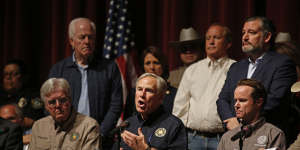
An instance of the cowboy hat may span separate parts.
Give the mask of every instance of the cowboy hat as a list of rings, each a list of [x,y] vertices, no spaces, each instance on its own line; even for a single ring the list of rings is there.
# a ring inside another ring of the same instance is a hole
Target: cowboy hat
[[[291,88],[291,92],[294,93],[300,92],[300,81],[299,81],[295,83],[294,83]]]
[[[200,44],[201,39],[199,35],[196,30],[195,30],[191,27],[187,28],[185,28],[181,29],[180,34],[179,41],[173,41],[169,42],[169,46],[175,46],[175,47],[188,44],[198,43]]]
[[[279,32],[276,37],[275,39],[275,43],[284,42],[290,42],[291,41],[291,37],[290,33],[286,32]]]

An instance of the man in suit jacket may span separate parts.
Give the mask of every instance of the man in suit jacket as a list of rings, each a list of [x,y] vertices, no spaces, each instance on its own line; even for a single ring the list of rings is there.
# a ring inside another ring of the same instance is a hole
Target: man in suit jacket
[[[288,101],[283,99],[288,93],[290,87],[297,79],[295,65],[292,60],[287,57],[272,51],[272,46],[274,42],[274,36],[275,28],[271,22],[271,21],[264,17],[252,17],[247,19],[244,25],[242,33],[242,51],[247,54],[248,58],[235,63],[229,69],[225,83],[217,101],[217,106],[218,112],[226,127],[226,128],[230,130],[238,126],[239,123],[234,110],[234,101],[233,94],[237,84],[240,79],[251,78],[261,81],[267,90],[267,97],[263,111],[265,112],[266,118],[268,121],[282,128],[283,128],[279,118],[280,116],[284,116],[284,104]]]
[[[3,150],[21,150],[23,149],[22,138],[22,130],[20,126],[2,118],[0,118],[0,149]]]

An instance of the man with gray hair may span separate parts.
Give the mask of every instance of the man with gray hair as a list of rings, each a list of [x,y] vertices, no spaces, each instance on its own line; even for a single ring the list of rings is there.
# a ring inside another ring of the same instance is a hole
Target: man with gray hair
[[[87,116],[81,114],[77,112],[72,106],[71,89],[68,83],[65,79],[61,78],[50,78],[43,84],[40,91],[42,100],[43,100],[45,105],[45,109],[49,112],[50,115],[39,120],[34,123],[32,130],[32,136],[31,141],[29,147],[30,150],[43,149],[61,149],[84,150],[99,150],[101,146],[100,145],[100,141],[99,126],[97,121]]]
[[[136,85],[135,104],[138,114],[131,117],[127,119],[128,125],[124,131],[121,135],[122,139],[121,144],[121,149],[128,150],[132,149],[135,150],[176,149],[180,150],[187,149],[187,139],[184,125],[183,124],[180,119],[176,117],[171,114],[164,111],[162,104],[167,88],[167,84],[164,79],[152,73],[145,73],[137,79]]]
[[[69,41],[74,51],[73,55],[55,64],[50,71],[49,78],[54,77],[65,78],[70,84],[72,92],[70,96],[72,99],[72,104],[75,110],[81,113],[89,116],[97,120],[101,127],[101,136],[107,136],[110,130],[114,128],[121,114],[123,101],[122,100],[122,88],[120,72],[116,63],[112,61],[96,58],[95,52],[96,28],[95,24],[87,18],[77,18],[72,20],[69,26]]]

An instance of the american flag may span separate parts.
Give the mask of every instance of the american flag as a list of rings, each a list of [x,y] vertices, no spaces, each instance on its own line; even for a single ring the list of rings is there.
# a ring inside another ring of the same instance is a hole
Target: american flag
[[[122,76],[123,94],[123,101],[125,106],[128,90],[136,85],[135,83],[137,76],[135,64],[133,63],[133,59],[132,54],[134,54],[133,49],[135,44],[133,40],[133,35],[131,30],[131,22],[128,16],[128,9],[127,11],[128,1],[126,0],[111,0],[108,12],[108,16],[106,24],[104,41],[103,54],[104,58],[109,59],[114,59],[118,65]]]

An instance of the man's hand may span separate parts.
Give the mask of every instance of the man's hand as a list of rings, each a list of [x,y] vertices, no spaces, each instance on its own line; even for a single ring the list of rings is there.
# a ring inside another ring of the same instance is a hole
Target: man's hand
[[[149,146],[147,144],[143,134],[141,128],[138,128],[138,135],[136,135],[126,130],[121,134],[121,136],[126,144],[134,150],[146,150]]]
[[[224,123],[226,123],[226,128],[229,130],[231,130],[239,126],[239,123],[236,117],[231,117],[233,118],[230,118],[226,120],[224,120]]]
[[[31,134],[25,134],[27,135],[23,135],[23,144],[25,145],[30,143],[31,138]]]

